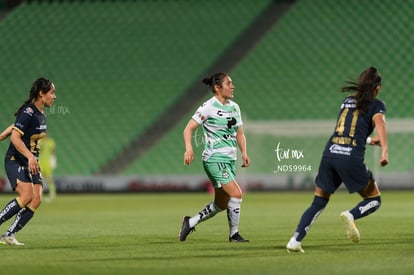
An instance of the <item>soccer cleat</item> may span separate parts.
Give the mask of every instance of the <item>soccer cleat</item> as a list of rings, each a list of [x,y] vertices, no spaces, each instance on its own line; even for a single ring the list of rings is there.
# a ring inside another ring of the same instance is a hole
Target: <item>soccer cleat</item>
[[[179,237],[180,241],[185,241],[190,232],[195,231],[195,229],[194,227],[190,227],[189,222],[190,218],[189,216],[185,216],[183,219],[181,230],[179,234]]]
[[[353,215],[348,211],[345,211],[340,214],[341,219],[344,224],[346,228],[346,232],[349,239],[356,243],[359,242],[360,238],[360,234],[355,224]]]
[[[229,242],[248,242],[250,241],[245,239],[237,232],[230,237],[229,238]]]
[[[288,252],[299,252],[304,253],[304,251],[301,246],[301,242],[298,242],[295,237],[292,237],[289,241],[287,245],[286,246]]]
[[[0,237],[0,242],[3,244],[13,245],[22,246],[25,244],[18,241],[17,241],[14,235],[6,236],[8,235],[4,234]]]

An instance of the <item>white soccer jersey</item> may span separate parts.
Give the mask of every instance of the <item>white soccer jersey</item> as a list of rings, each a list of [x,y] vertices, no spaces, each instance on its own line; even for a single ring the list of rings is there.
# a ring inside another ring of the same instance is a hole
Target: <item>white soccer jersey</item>
[[[211,161],[218,162],[232,160],[236,160],[237,156],[237,143],[236,136],[237,130],[242,124],[242,120],[239,105],[229,99],[224,106],[214,95],[213,97],[200,106],[192,117],[198,124],[202,124],[204,133],[205,145],[202,157],[203,161]]]

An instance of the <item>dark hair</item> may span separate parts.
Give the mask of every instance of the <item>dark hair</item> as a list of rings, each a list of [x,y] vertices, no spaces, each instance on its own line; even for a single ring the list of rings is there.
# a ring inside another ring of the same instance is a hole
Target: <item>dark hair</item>
[[[358,82],[350,81],[345,82],[352,85],[342,87],[341,90],[342,92],[351,91],[356,91],[356,94],[354,96],[357,101],[356,107],[359,112],[363,113],[367,112],[369,104],[376,96],[374,92],[377,86],[381,85],[382,79],[381,75],[378,72],[377,68],[371,66],[360,74]]]
[[[209,77],[204,78],[202,81],[205,84],[209,86],[210,90],[214,93],[215,93],[214,88],[215,85],[221,86],[225,78],[225,77],[230,76],[226,73],[220,72],[222,73],[217,73]]]
[[[15,113],[14,115],[17,116],[17,115],[25,106],[26,105],[31,103],[38,98],[40,91],[44,93],[48,92],[52,87],[52,82],[49,80],[45,78],[41,77],[42,78],[39,78],[33,83],[29,93],[29,97]]]

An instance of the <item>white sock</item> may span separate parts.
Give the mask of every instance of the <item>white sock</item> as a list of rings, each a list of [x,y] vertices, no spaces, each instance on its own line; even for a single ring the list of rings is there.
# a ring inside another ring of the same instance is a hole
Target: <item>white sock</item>
[[[204,221],[214,216],[219,212],[223,210],[219,208],[214,204],[216,203],[213,202],[211,202],[204,207],[198,214],[191,218],[190,217],[189,223],[190,227],[194,227],[199,223]]]
[[[234,234],[238,232],[238,228],[240,217],[240,207],[242,200],[242,199],[231,197],[229,200],[227,208],[227,214],[230,232],[230,237],[234,235]]]

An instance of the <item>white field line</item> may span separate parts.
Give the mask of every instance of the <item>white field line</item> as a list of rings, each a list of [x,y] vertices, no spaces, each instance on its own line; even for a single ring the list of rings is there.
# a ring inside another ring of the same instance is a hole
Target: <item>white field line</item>
[[[323,136],[330,135],[333,131],[335,127],[335,120],[281,120],[279,121],[245,121],[243,127],[246,133],[250,132],[257,134],[263,134],[275,136],[300,137],[301,136]],[[414,119],[387,119],[387,133],[414,133]]]

